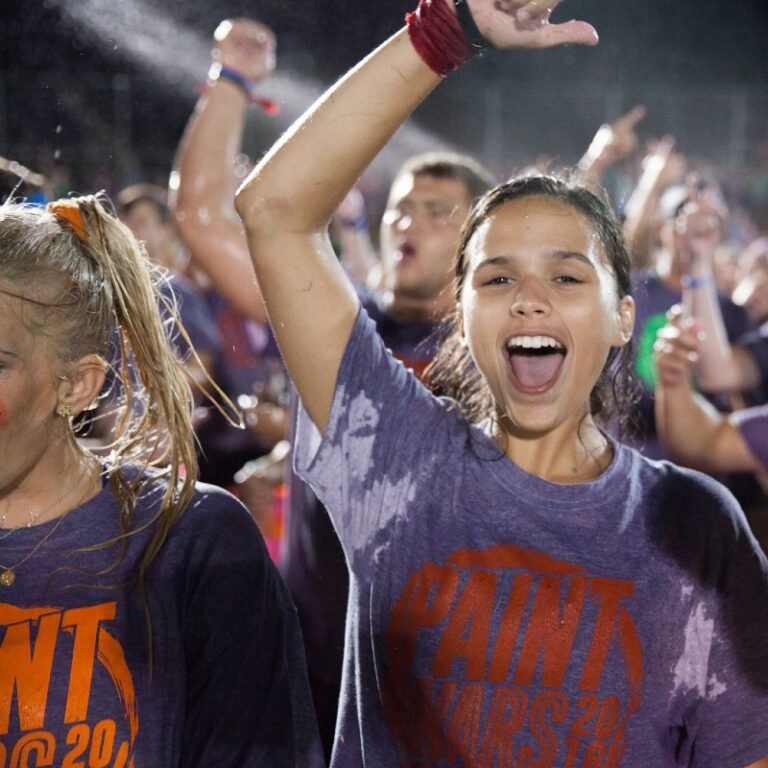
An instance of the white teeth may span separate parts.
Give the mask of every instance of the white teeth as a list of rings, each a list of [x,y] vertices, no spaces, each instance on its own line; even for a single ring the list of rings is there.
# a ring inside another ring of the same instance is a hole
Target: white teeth
[[[509,340],[507,344],[508,349],[520,348],[531,349],[540,349],[545,348],[562,349],[562,345],[558,341],[551,337],[547,336],[529,336],[516,336]]]

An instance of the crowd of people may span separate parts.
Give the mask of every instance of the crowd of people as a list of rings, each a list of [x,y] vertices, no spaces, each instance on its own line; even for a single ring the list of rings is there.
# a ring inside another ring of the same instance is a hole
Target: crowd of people
[[[395,171],[379,232],[373,237],[357,180],[412,112],[451,72],[486,49],[523,51],[599,42],[586,21],[550,22],[557,0],[421,0],[402,28],[326,92],[252,169],[241,167],[246,114],[276,66],[276,35],[258,20],[226,20],[215,30],[208,80],[178,145],[167,189],[139,183],[118,192],[47,199],[44,179],[35,195],[11,182],[0,209],[0,565],[0,765],[355,767],[646,766],[768,768],[768,361],[768,232],[759,216],[748,219],[711,170],[684,156],[671,136],[642,147],[640,104],[600,127],[575,168],[556,172],[539,161],[503,181],[470,156],[438,151],[412,157]],[[604,191],[608,173],[631,164],[639,170],[629,199],[614,201]]]

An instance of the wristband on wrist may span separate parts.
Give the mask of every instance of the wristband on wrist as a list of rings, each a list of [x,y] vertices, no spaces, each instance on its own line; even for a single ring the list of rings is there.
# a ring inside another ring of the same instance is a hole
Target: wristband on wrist
[[[699,277],[687,276],[683,276],[681,279],[681,284],[683,288],[692,289],[700,288],[713,282],[713,275],[704,275]]]
[[[351,217],[339,217],[338,222],[339,226],[346,229],[353,229],[359,232],[364,232],[368,231],[368,224],[365,216],[362,215],[355,218]]]
[[[411,43],[422,60],[439,76],[444,77],[472,58],[477,52],[462,28],[457,15],[453,13],[444,0],[420,0],[417,9],[413,12],[406,14],[405,18]]]
[[[227,80],[241,88],[245,95],[248,101],[257,105],[269,116],[275,116],[279,111],[279,105],[275,102],[258,95],[256,83],[248,78],[244,75],[236,70],[214,63],[209,70],[209,79],[213,81],[221,79]]]
[[[477,55],[482,55],[488,48],[492,47],[487,39],[481,33],[472,15],[468,0],[455,0],[455,6],[460,25],[467,39]]]

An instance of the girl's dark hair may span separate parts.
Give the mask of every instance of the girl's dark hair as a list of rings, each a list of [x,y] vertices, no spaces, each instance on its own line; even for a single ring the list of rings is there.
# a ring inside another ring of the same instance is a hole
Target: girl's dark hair
[[[469,242],[481,224],[501,205],[519,199],[536,196],[553,199],[575,210],[588,220],[599,238],[616,280],[618,300],[631,294],[631,271],[630,260],[619,222],[609,203],[585,187],[568,179],[547,175],[533,175],[516,178],[495,187],[481,197],[465,221],[460,237],[455,264],[454,291],[457,307],[446,320],[445,340],[426,373],[431,385],[439,392],[455,399],[468,420],[478,423],[495,417],[495,407],[493,397],[481,373],[477,368],[463,339],[460,300],[466,273],[466,253]],[[590,411],[595,420],[605,427],[615,417],[620,436],[626,431],[630,407],[637,397],[637,386],[632,370],[632,341],[621,347],[611,349],[599,378],[590,394]]]

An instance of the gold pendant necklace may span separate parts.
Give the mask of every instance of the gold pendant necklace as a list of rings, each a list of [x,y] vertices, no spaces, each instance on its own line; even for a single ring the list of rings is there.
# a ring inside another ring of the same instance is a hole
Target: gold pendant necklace
[[[0,564],[0,586],[9,587],[13,585],[16,579],[15,570],[32,557],[40,548],[53,534],[61,524],[66,516],[66,513],[61,515],[54,526],[46,533],[29,553],[13,565],[6,565]]]
[[[32,549],[19,561],[11,565],[4,565],[0,562],[0,586],[9,587],[13,585],[16,579],[15,571],[35,554],[41,547],[55,532],[62,523],[68,512],[77,507],[81,504],[83,497],[82,495],[73,507],[60,515],[57,521]],[[79,485],[88,472],[89,468],[87,463],[76,481],[64,494],[54,501],[48,509],[54,508],[70,495]],[[35,513],[34,520],[31,514],[29,524],[19,527],[30,527],[43,511]],[[0,541],[4,540],[10,534],[6,534]],[[3,523],[6,518],[3,514]],[[11,532],[18,529],[12,528]]]
[[[0,541],[4,541],[6,539],[13,533],[21,528],[29,528],[33,526],[42,513],[43,509],[36,511],[30,512],[27,522],[19,526],[12,527],[5,529],[4,526],[8,511],[8,504],[0,517],[0,529],[4,530],[0,537]],[[62,497],[54,502],[57,504],[66,497]]]

